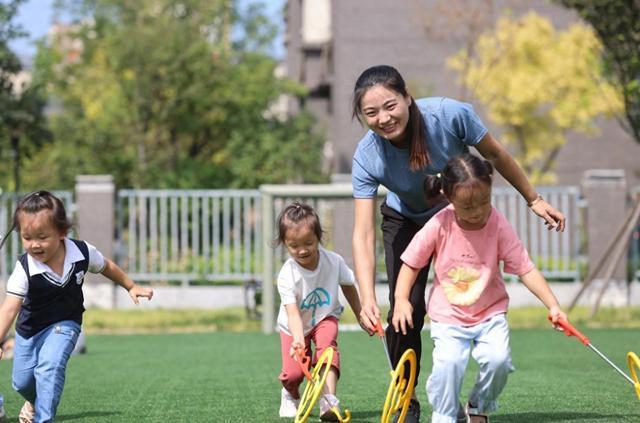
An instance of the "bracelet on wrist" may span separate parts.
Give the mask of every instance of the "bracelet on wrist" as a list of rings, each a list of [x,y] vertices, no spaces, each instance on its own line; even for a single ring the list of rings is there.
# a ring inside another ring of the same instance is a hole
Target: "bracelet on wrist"
[[[536,198],[530,202],[527,203],[527,206],[530,207],[534,206],[535,205],[539,202],[543,200],[543,198],[541,194],[537,194]]]

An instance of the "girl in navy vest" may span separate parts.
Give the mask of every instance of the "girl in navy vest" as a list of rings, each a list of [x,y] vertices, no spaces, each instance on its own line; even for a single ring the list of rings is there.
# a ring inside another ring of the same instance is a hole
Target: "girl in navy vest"
[[[19,422],[50,422],[54,420],[64,385],[66,365],[80,332],[84,309],[82,288],[85,272],[100,273],[127,290],[133,302],[137,304],[139,297],[153,298],[153,289],[137,286],[118,265],[105,257],[93,246],[87,242],[71,239],[66,236],[71,227],[62,201],[47,191],[37,191],[26,196],[17,205],[9,233],[15,228],[19,233],[25,253],[20,258],[7,283],[6,297],[0,309],[0,339],[3,339],[17,314],[12,381],[14,387],[26,400],[19,414]],[[7,236],[0,243],[1,248]]]

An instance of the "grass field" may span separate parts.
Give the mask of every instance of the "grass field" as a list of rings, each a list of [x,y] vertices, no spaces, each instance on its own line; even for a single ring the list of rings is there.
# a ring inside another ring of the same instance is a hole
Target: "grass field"
[[[279,366],[279,341],[277,336],[250,332],[238,333],[219,332],[215,333],[122,335],[88,335],[88,354],[73,357],[69,363],[66,386],[56,421],[68,422],[286,422],[277,417],[280,387],[277,377]],[[514,329],[511,341],[513,358],[517,371],[512,375],[501,398],[501,409],[492,417],[492,422],[538,423],[543,422],[640,422],[640,404],[630,384],[578,341],[550,329]],[[389,379],[389,373],[381,343],[377,337],[370,338],[362,332],[340,333],[339,342],[342,353],[342,377],[338,389],[342,404],[351,410],[353,422],[378,422]],[[598,348],[626,371],[625,357],[628,350],[640,352],[640,337],[637,329],[591,329],[583,331]],[[15,421],[22,401],[10,386],[11,361],[0,361],[0,391],[4,394],[9,421]],[[417,389],[423,408],[424,422],[429,421],[430,410],[425,397],[424,384],[431,365],[428,331],[424,331],[425,353],[422,359],[423,369]],[[469,390],[475,371],[473,364],[468,371],[463,394]]]

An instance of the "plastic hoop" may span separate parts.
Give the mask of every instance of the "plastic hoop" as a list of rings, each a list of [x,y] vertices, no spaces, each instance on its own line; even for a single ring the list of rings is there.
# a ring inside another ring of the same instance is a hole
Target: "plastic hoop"
[[[305,423],[308,417],[315,405],[325,384],[329,369],[333,359],[334,352],[333,348],[329,347],[323,351],[314,367],[312,372],[305,371],[305,367],[303,367],[303,371],[308,380],[304,391],[301,397],[300,403],[294,421],[296,423]],[[307,367],[309,363],[308,357],[304,363]],[[300,366],[303,366],[302,361]]]
[[[388,423],[399,410],[400,412],[397,422],[403,422],[407,412],[413,394],[416,375],[417,363],[416,355],[413,349],[408,349],[402,356],[397,365],[394,371],[390,372],[391,379],[382,413],[381,423]],[[409,366],[409,379],[405,379],[405,366]]]
[[[628,364],[630,371],[631,377],[634,382],[634,387],[637,395],[640,400],[640,383],[638,377],[638,372],[640,369],[640,360],[637,355],[633,352],[628,352],[627,357]]]

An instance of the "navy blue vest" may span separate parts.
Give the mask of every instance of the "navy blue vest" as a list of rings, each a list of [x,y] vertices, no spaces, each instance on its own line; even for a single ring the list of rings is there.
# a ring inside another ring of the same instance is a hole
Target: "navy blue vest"
[[[51,280],[44,274],[30,275],[26,253],[21,256],[19,260],[28,278],[28,291],[20,310],[16,324],[16,332],[24,338],[29,338],[58,321],[69,320],[82,324],[82,315],[84,311],[82,285],[89,263],[89,254],[87,245],[82,241],[72,239],[82,253],[84,259],[72,264],[72,268],[66,280],[60,282]]]

